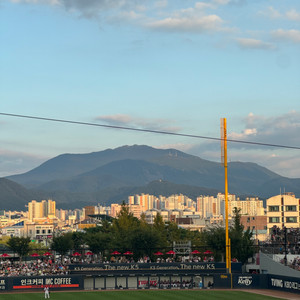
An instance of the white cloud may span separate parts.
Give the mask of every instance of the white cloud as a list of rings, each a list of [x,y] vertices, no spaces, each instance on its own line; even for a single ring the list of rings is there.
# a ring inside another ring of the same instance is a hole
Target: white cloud
[[[286,15],[286,17],[290,20],[296,21],[300,21],[300,13],[294,9],[290,9],[292,10],[287,11],[285,15]]]
[[[215,8],[215,6],[214,5],[210,3],[200,2],[196,2],[195,4],[195,8],[193,9],[198,10],[202,10],[210,8]]]
[[[114,14],[118,15],[118,12],[123,11],[128,11],[128,13],[135,11],[141,12],[146,10],[147,6],[143,4],[147,4],[146,0],[141,1],[137,0],[75,0],[9,0],[12,2],[17,3],[40,4],[60,5],[60,6],[65,8],[68,11],[77,14],[82,17],[89,18],[100,18],[102,15],[111,11]]]
[[[276,39],[280,40],[285,41],[296,43],[300,43],[300,30],[290,29],[291,30],[277,29],[279,30],[272,31],[272,36]]]
[[[273,44],[265,42],[261,40],[250,38],[237,38],[238,45],[243,49],[258,49],[267,50],[274,49],[275,47]]]
[[[221,29],[222,20],[219,16],[215,15],[206,16],[195,18],[180,17],[176,18],[169,17],[162,20],[154,21],[147,25],[154,29],[159,29],[167,31],[171,31],[190,32],[198,33],[210,31],[220,31]]]
[[[227,5],[227,4],[240,6],[243,5],[247,4],[247,0],[212,0],[212,2],[218,5]]]
[[[117,126],[130,127],[148,130],[153,130],[173,132],[178,132],[182,129],[174,124],[174,120],[160,119],[156,119],[138,118],[123,114],[115,114],[117,115],[99,116],[95,119],[98,121],[103,121],[110,125]]]
[[[261,143],[286,146],[299,147],[300,143],[300,112],[292,111],[291,112],[272,117],[266,117],[259,115],[250,114],[242,120],[244,128],[240,132],[228,129],[228,140],[236,140],[248,142]],[[286,149],[284,148],[232,142],[228,142],[228,161],[235,161],[252,162],[257,163],[283,176],[300,178],[300,158],[298,154],[299,150]],[[200,144],[190,144],[180,148],[188,153],[199,156],[204,159],[215,161],[220,161],[221,153],[220,143],[212,141],[204,141]]]
[[[246,141],[250,141],[274,144],[279,144],[291,146],[296,146],[300,145],[300,138],[299,134],[300,128],[300,113],[296,111],[292,111],[290,112],[279,116],[266,118],[266,117],[255,115],[251,113],[244,119],[245,125],[245,129],[240,133],[232,132],[229,136],[238,136],[242,137]]]
[[[121,114],[115,114],[117,115],[113,115],[101,116],[97,117],[96,120],[104,121],[110,124],[115,124],[113,125],[122,124],[126,124],[131,123],[133,119],[129,115]]]
[[[216,7],[213,3],[201,2],[196,2],[194,7],[185,8],[169,13],[169,15],[162,19],[153,19],[146,24],[147,27],[153,29],[172,32],[180,32],[203,33],[211,32],[228,31],[232,29],[224,27],[225,22],[221,17],[215,14],[207,14],[204,10],[211,9],[215,9]]]
[[[272,19],[276,19],[281,17],[282,16],[280,12],[273,7],[271,6],[268,7],[268,8],[262,11],[259,11],[258,13],[259,15],[267,17]]]
[[[247,128],[249,129],[245,129],[244,134],[248,136],[252,135],[256,135],[257,134],[257,130],[254,128]]]
[[[233,132],[228,134],[228,138],[233,139],[244,139],[245,137],[254,136],[257,134],[257,129],[255,128],[248,128],[244,129],[241,133],[237,133]]]
[[[285,12],[281,12],[273,7],[271,6],[270,5],[267,9],[258,12],[259,15],[264,16],[271,19],[279,19],[279,18],[283,19],[287,19],[293,21],[300,21],[300,13],[295,9],[294,8],[289,10]]]
[[[201,34],[222,33],[235,33],[237,29],[224,19],[220,15],[218,8],[223,5],[242,5],[248,2],[244,0],[220,0],[192,1],[193,5],[187,5],[191,3],[186,1],[181,0],[175,5],[170,1],[166,0],[105,0],[9,0],[15,3],[23,3],[40,4],[57,5],[69,12],[80,17],[94,19],[101,23],[105,22],[109,24],[132,24],[157,31],[187,33]],[[241,49],[264,50],[271,50],[277,47],[270,42],[255,38],[243,38],[229,39],[236,42]],[[290,20],[300,20],[300,13],[295,9],[289,9],[283,14],[271,5],[265,11],[261,11],[260,14],[273,18],[286,18]],[[289,30],[279,29],[272,32],[271,36],[277,40],[288,41],[295,43],[300,43],[300,31],[293,29]],[[179,3],[188,6],[175,10],[171,10]]]

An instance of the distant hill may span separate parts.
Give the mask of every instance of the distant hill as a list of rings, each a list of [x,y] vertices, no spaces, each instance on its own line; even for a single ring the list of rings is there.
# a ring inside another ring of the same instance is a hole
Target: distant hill
[[[26,211],[28,202],[34,199],[38,201],[50,198],[56,200],[58,208],[69,209],[81,208],[88,205],[96,205],[100,203],[104,205],[109,205],[113,203],[122,203],[123,201],[127,202],[128,196],[142,193],[154,195],[158,197],[160,195],[167,197],[173,194],[183,194],[192,199],[196,199],[200,195],[209,195],[216,196],[219,191],[211,189],[185,185],[180,185],[164,181],[155,181],[151,182],[145,186],[133,187],[111,188],[107,188],[95,193],[75,193],[62,191],[46,192],[45,191],[29,190],[14,182],[4,178],[0,178],[0,209],[11,210],[21,210]]]
[[[111,162],[127,159],[151,161],[156,159],[160,159],[169,155],[173,152],[180,152],[174,149],[170,150],[163,150],[145,146],[133,145],[135,146],[124,146],[114,149],[108,149],[103,151],[84,154],[63,154],[53,158],[40,165],[40,166],[30,171],[23,174],[8,176],[7,178],[19,183],[27,187],[36,187],[42,184],[50,181],[59,179],[60,180],[66,179],[94,170]]]
[[[0,178],[0,209],[13,210],[28,210],[25,206],[29,203],[28,202],[34,199],[39,198],[42,196],[39,192],[33,191],[28,190],[22,186],[12,181],[5,178]]]
[[[126,201],[128,196],[137,193],[150,193],[155,195],[162,190],[169,194],[180,193],[191,194],[191,191],[195,191],[195,198],[197,193],[212,195],[217,191],[224,192],[224,168],[220,163],[204,160],[196,156],[190,155],[175,149],[157,149],[142,145],[133,145],[86,154],[65,154],[52,158],[33,170],[23,174],[11,176],[7,178],[22,185],[27,188],[27,195],[33,194],[52,198],[62,205],[76,207],[93,203],[106,203]],[[267,198],[279,193],[281,187],[300,196],[300,179],[290,179],[279,175],[255,163],[231,162],[228,166],[229,192],[238,195],[249,195]],[[162,186],[158,182],[163,182]]]

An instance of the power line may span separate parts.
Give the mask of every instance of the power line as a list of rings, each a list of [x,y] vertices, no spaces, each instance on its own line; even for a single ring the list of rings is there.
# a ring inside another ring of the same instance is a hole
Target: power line
[[[192,138],[204,139],[208,140],[221,141],[222,139],[220,138],[204,136],[188,134],[181,133],[177,133],[165,131],[146,129],[142,129],[138,128],[121,126],[101,124],[86,122],[77,121],[61,119],[43,117],[35,116],[23,115],[19,114],[3,113],[0,112],[0,115],[11,117],[24,118],[38,120],[56,122],[72,124],[90,126],[100,127],[107,128],[124,130],[160,134],[178,136]],[[234,139],[228,139],[227,137],[227,142],[255,145],[280,148],[300,150],[300,147],[294,146],[258,142],[238,140]]]

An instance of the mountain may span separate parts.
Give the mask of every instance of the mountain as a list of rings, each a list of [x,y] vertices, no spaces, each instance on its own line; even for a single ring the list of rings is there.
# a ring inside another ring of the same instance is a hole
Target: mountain
[[[47,192],[43,191],[29,190],[14,182],[4,178],[0,178],[0,209],[11,210],[27,210],[25,207],[29,201],[35,199],[38,201],[45,199],[55,199],[58,208],[69,209],[81,208],[88,205],[96,205],[101,202],[104,205],[109,205],[113,203],[122,203],[123,201],[127,201],[129,195],[142,194],[142,193],[154,195],[158,197],[160,195],[167,197],[173,194],[183,194],[193,199],[200,195],[209,195],[216,196],[219,191],[217,190],[198,187],[185,185],[180,185],[160,180],[151,182],[145,186],[139,186],[116,188],[107,188],[95,193],[75,193],[63,191],[59,191]]]
[[[43,193],[28,190],[22,186],[12,181],[5,178],[0,178],[0,209],[13,210],[26,210],[25,206],[27,205],[29,201],[43,197]]]
[[[133,145],[135,146],[124,146],[114,149],[108,149],[103,151],[84,154],[62,154],[47,161],[38,167],[30,171],[23,174],[8,176],[7,178],[19,183],[27,187],[36,187],[42,184],[50,181],[59,179],[60,180],[67,179],[83,173],[88,172],[105,165],[111,162],[126,159],[152,161],[157,159],[158,161],[167,156],[180,151],[172,149],[170,150],[163,150],[145,146]],[[181,156],[186,154],[180,152]]]
[[[142,186],[152,181],[161,179],[179,184],[199,185],[198,177],[200,176],[194,171],[176,169],[168,166],[165,166],[140,160],[127,160],[123,160],[115,161],[89,172],[64,180],[58,180],[49,182],[40,186],[39,189],[51,191],[58,190],[65,190],[77,192],[96,192],[104,188],[118,188],[128,186]]]
[[[9,179],[26,187],[30,192],[46,196],[65,206],[72,206],[95,203],[104,203],[108,204],[114,201],[119,202],[123,200],[127,201],[127,196],[137,193],[145,193],[150,189],[153,195],[160,190],[159,186],[154,184],[155,188],[149,188],[152,182],[163,182],[166,189],[166,181],[169,185],[168,194],[183,193],[188,194],[188,190],[194,190],[202,194],[207,191],[224,191],[224,167],[219,163],[210,161],[173,149],[157,149],[142,145],[134,145],[85,154],[65,154],[52,158],[33,170],[23,174],[7,177]],[[228,182],[229,192],[238,195],[249,195],[267,198],[279,193],[280,189],[292,192],[300,196],[300,179],[292,179],[281,176],[255,163],[231,162],[228,166]]]

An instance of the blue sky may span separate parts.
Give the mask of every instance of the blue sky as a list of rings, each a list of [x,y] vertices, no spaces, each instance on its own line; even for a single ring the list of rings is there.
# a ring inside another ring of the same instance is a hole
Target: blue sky
[[[0,112],[131,127],[216,137],[220,137],[220,118],[227,117],[228,137],[241,140],[300,147],[300,0],[295,0],[130,0],[0,0]],[[85,153],[134,144],[144,144],[159,148],[175,148],[214,161],[220,161],[220,143],[205,140],[49,122],[0,116],[0,176],[20,173],[30,170],[48,159],[63,153]],[[300,150],[291,150],[235,144],[228,144],[228,161],[256,162],[283,176],[300,178]]]

